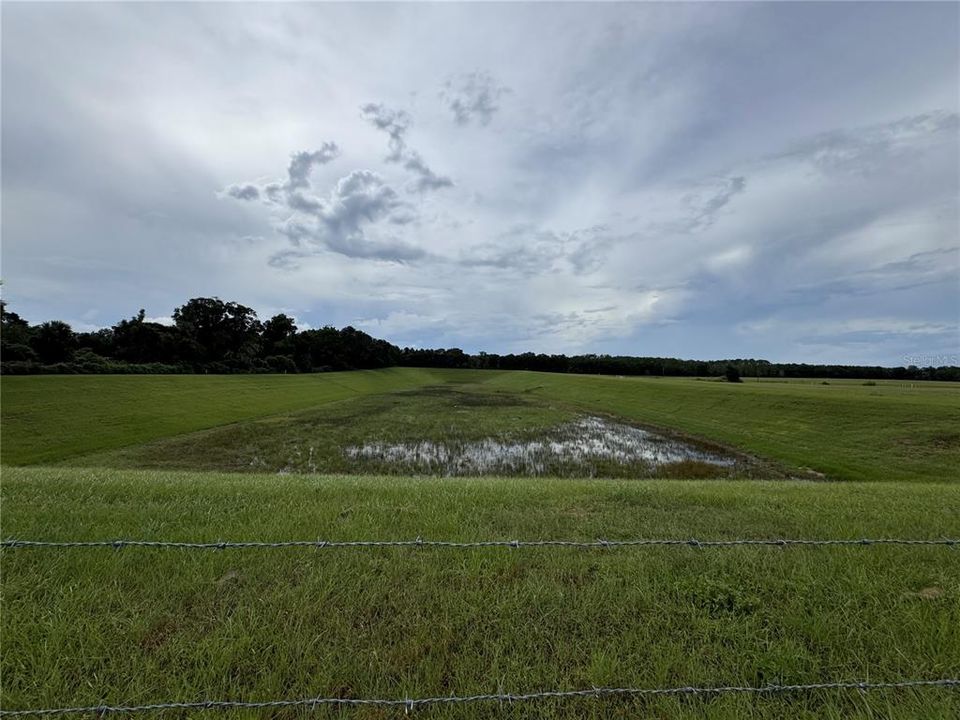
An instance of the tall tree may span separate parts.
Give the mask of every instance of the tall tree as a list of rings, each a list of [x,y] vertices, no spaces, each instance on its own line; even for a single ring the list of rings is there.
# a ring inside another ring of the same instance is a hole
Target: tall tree
[[[0,336],[4,345],[23,344],[28,344],[30,338],[31,330],[29,323],[14,312],[7,310],[6,302],[0,300]]]
[[[263,331],[261,336],[262,344],[262,356],[281,355],[292,355],[294,350],[292,340],[298,331],[294,320],[285,314],[280,313],[267,320],[263,325]]]
[[[171,364],[179,362],[185,354],[183,347],[184,343],[182,335],[178,329],[147,321],[145,317],[145,312],[142,308],[135,317],[120,322],[112,328],[113,353],[116,358],[135,363],[158,363]]]
[[[238,368],[249,367],[257,355],[262,327],[254,311],[250,308],[235,302],[225,302],[216,297],[212,298],[194,298],[174,311],[173,318],[176,326],[190,345],[196,361],[202,364],[214,362],[225,363]]]
[[[49,364],[70,361],[77,346],[77,341],[71,328],[67,323],[55,320],[43,323],[37,328],[31,339],[31,345],[43,363]]]

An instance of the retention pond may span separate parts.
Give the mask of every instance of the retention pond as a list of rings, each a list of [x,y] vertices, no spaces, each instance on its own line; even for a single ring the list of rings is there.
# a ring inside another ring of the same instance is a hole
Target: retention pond
[[[738,462],[738,458],[719,449],[703,447],[692,442],[597,416],[584,416],[547,430],[535,438],[490,437],[478,440],[437,442],[429,441],[390,443],[373,441],[344,448],[344,455],[350,460],[393,471],[453,476],[466,475],[576,475],[580,476],[650,474],[673,467],[698,476],[723,475]]]

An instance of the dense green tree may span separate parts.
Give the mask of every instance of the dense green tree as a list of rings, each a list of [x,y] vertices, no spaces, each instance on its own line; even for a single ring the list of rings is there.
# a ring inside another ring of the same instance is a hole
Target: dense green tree
[[[263,329],[261,335],[261,356],[268,358],[272,356],[287,356],[293,362],[292,357],[295,351],[293,340],[297,333],[297,328],[294,319],[281,312],[263,323]]]
[[[193,298],[173,312],[173,318],[177,328],[183,336],[193,360],[201,365],[215,362],[237,368],[250,368],[258,353],[262,327],[254,311],[250,308],[235,302],[227,302],[214,298]]]
[[[6,303],[0,299],[0,337],[4,345],[20,344],[25,345],[29,344],[31,329],[29,323],[14,312],[8,311]]]
[[[114,357],[116,353],[114,333],[114,328],[106,328],[89,332],[76,333],[79,349],[88,349],[99,356],[106,357]]]
[[[50,372],[42,365],[55,365],[55,372],[312,372],[386,367],[396,365],[445,368],[474,368],[626,375],[721,377],[737,382],[741,376],[799,378],[840,378],[959,381],[960,368],[953,366],[929,367],[899,367],[780,364],[751,359],[702,361],[667,358],[586,354],[573,356],[528,353],[503,355],[483,353],[471,355],[458,348],[422,349],[400,348],[350,326],[339,330],[330,326],[299,332],[292,318],[280,313],[261,324],[252,308],[215,298],[194,298],[175,310],[173,327],[147,321],[144,310],[110,328],[75,335],[67,324],[55,320],[35,328],[0,301],[0,340],[4,374]]]
[[[30,340],[31,346],[43,363],[50,364],[64,362],[71,359],[77,346],[77,341],[70,326],[64,322],[55,320],[43,323],[37,327]]]
[[[4,342],[0,353],[4,362],[12,361],[35,362],[39,362],[39,356],[30,346],[22,343],[8,343]]]
[[[147,321],[145,317],[145,312],[142,308],[136,316],[120,322],[112,328],[113,357],[130,363],[157,363],[174,364],[190,357],[190,347],[183,335],[178,329]]]

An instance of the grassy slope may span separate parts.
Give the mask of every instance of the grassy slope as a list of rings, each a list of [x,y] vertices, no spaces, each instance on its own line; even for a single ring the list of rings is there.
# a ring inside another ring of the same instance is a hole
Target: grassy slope
[[[350,397],[414,387],[434,381],[429,370],[394,368],[389,370],[333,373],[317,375],[155,376],[40,376],[2,377],[3,463],[14,465],[40,464],[249,419],[307,408]]]
[[[278,472],[413,475],[408,466],[394,465],[381,470],[375,465],[345,458],[342,448],[371,441],[396,442],[428,440],[443,443],[488,437],[500,433],[539,432],[575,417],[576,411],[557,408],[551,403],[516,394],[483,392],[480,385],[458,383],[417,388],[380,395],[357,397],[313,409],[229,425],[103,453],[94,453],[68,461],[77,466],[177,470],[211,470],[227,472]]]
[[[605,410],[628,418],[689,432],[799,467],[809,467],[832,478],[848,480],[957,480],[960,463],[960,388],[955,384],[919,383],[880,383],[875,386],[849,383],[755,383],[731,384],[680,378],[626,378],[517,372],[490,374],[486,385],[510,391],[528,392],[588,408]]]
[[[698,550],[686,548],[635,550],[265,550],[192,552],[145,550],[3,551],[3,708],[218,697],[252,699],[328,695],[399,697],[617,685],[650,686],[819,682],[841,679],[960,676],[960,565],[956,550],[937,548],[760,549]],[[943,485],[572,481],[438,480],[149,473],[88,470],[6,468],[2,490],[5,536],[63,539],[127,537],[177,539],[447,538],[748,537],[937,537],[960,534],[960,487]],[[948,717],[960,712],[960,693],[926,690],[897,693],[813,693],[782,697],[544,702],[510,709],[510,717],[612,717],[751,718]],[[501,717],[495,706],[423,711],[427,717]],[[347,717],[395,717],[396,713],[357,711]]]
[[[459,383],[428,386],[380,395],[356,397],[317,408],[213,428],[101,453],[95,453],[71,459],[63,464],[86,467],[232,472],[385,475],[526,475],[523,465],[504,464],[484,472],[468,472],[454,459],[425,463],[422,458],[379,460],[346,456],[343,449],[373,442],[419,444],[424,441],[440,444],[454,456],[472,443],[495,437],[518,441],[557,438],[557,427],[574,419],[583,413],[557,401],[524,393],[489,390],[484,383]],[[655,468],[643,462],[626,463],[593,459],[582,463],[541,457],[537,474],[570,477],[638,477],[711,478],[730,476],[773,479],[788,476],[772,464],[743,461],[728,468],[690,461]],[[569,439],[579,439],[579,431],[567,431]]]
[[[840,382],[820,383],[746,382],[740,385],[682,379],[619,378],[535,373],[394,369],[381,371],[302,376],[110,376],[10,377],[2,378],[3,422],[2,460],[6,464],[50,463],[248,419],[298,411],[332,401],[444,382],[460,384],[482,383],[487,390],[526,393],[590,410],[602,410],[644,422],[678,429],[797,467],[808,467],[834,478],[848,480],[954,480],[960,460],[960,385],[931,383],[880,383],[875,386]]]

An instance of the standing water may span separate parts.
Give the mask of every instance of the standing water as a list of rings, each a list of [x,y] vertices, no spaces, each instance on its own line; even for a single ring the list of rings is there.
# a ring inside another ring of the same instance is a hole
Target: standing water
[[[574,471],[584,475],[594,475],[598,466],[612,464],[648,470],[683,462],[695,462],[728,468],[736,462],[733,457],[650,431],[595,416],[585,416],[546,431],[541,438],[526,440],[492,437],[474,441],[433,442],[429,441],[394,443],[373,442],[346,447],[343,452],[348,458],[410,471],[444,475],[518,474],[522,475],[567,474]]]

